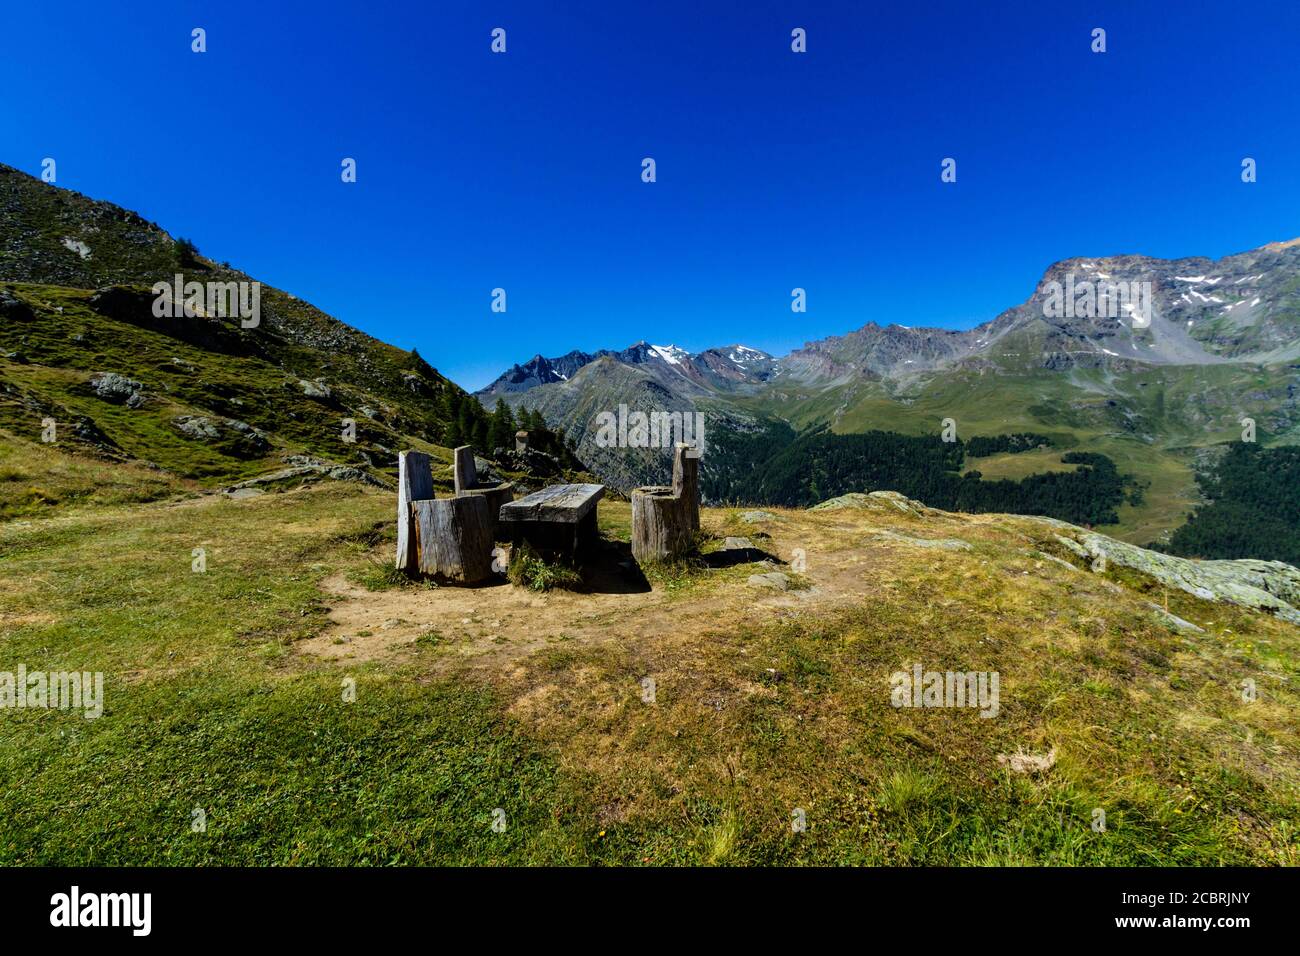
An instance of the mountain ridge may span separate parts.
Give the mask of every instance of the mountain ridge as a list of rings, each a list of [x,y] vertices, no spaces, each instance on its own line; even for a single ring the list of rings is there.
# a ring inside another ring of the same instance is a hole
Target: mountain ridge
[[[1050,433],[1062,438],[1061,449],[1118,456],[1154,487],[1159,516],[1148,522],[1127,505],[1121,514],[1122,531],[1152,539],[1172,530],[1198,501],[1192,467],[1199,449],[1234,438],[1249,417],[1269,443],[1300,443],[1300,240],[1286,240],[1214,259],[1192,256],[1166,260],[1137,254],[1065,258],[1047,267],[1027,300],[968,330],[949,330],[870,321],[855,330],[809,342],[779,358],[763,352],[761,364],[738,367],[724,345],[692,353],[674,351],[671,363],[643,342],[620,352],[601,349],[562,380],[523,375],[512,390],[502,390],[504,376],[475,394],[484,401],[502,398],[513,407],[535,409],[577,441],[579,453],[601,477],[622,490],[664,480],[663,457],[643,450],[599,448],[594,442],[593,415],[619,408],[703,413],[711,431],[771,437],[771,425],[785,422],[796,434],[821,427],[845,435],[881,429],[917,434],[935,433],[950,418],[962,434]],[[993,477],[1024,475],[1018,464],[996,461]]]

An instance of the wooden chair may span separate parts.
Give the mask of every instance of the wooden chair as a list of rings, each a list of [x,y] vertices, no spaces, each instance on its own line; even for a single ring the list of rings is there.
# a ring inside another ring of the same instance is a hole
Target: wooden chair
[[[499,514],[501,506],[513,500],[513,482],[489,483],[482,483],[478,479],[472,446],[458,446],[454,451],[453,474],[456,497],[474,496],[483,498],[487,505],[490,517],[490,534],[495,537],[499,522]]]
[[[480,496],[468,496],[440,499],[434,498],[429,455],[414,451],[406,451],[399,454],[396,568],[410,575],[424,574],[455,583],[474,583],[487,579],[492,573],[493,524],[486,499]]]
[[[632,553],[637,562],[666,560],[682,556],[694,549],[696,534],[699,528],[699,497],[698,458],[688,454],[693,446],[679,442],[674,447],[672,486],[648,486],[635,489],[631,495],[632,517]]]

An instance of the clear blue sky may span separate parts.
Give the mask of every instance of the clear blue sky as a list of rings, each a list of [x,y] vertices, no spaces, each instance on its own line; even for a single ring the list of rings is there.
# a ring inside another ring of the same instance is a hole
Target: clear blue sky
[[[869,322],[970,327],[1027,298],[1045,266],[1060,258],[1125,253],[1217,256],[1300,235],[1300,4],[1289,2],[923,2],[489,2],[7,2],[0,70],[0,160],[37,174],[44,156],[57,158],[60,185],[134,209],[213,256],[293,293],[382,339],[419,352],[469,389],[534,354],[670,341],[693,351],[734,341],[778,352]],[[790,289],[807,288],[809,312],[790,313]],[[790,52],[791,28],[807,28],[809,53]],[[940,183],[940,160],[958,159],[958,183]],[[489,312],[491,288],[507,289],[508,313]],[[342,157],[358,159],[358,183],[340,182]],[[1106,28],[1108,53],[1090,53],[1091,28]],[[190,30],[207,29],[208,53],[190,53]],[[490,53],[490,30],[506,28],[508,53]],[[1257,159],[1259,182],[1241,183],[1240,161]],[[658,183],[640,182],[644,156],[658,161]]]

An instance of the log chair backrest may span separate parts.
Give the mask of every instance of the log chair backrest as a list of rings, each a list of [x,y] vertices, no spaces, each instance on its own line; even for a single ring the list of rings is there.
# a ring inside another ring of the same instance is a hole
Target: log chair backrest
[[[399,570],[413,571],[417,565],[416,543],[411,505],[413,501],[434,499],[434,494],[429,455],[416,451],[408,451],[399,453],[399,468],[397,522],[398,539],[397,543],[396,566]]]
[[[680,442],[675,444],[673,465],[672,488],[674,497],[685,499],[689,517],[688,525],[693,529],[699,529],[699,479],[698,474],[699,458],[687,453],[694,447],[689,444]]]
[[[453,467],[455,492],[459,494],[464,490],[475,488],[478,484],[477,475],[472,446],[465,445],[455,448],[454,453],[454,463]]]

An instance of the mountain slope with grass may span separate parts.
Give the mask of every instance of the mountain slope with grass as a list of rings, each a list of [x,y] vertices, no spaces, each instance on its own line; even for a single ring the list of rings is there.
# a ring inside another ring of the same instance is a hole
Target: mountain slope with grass
[[[412,447],[431,452],[444,467],[449,463],[448,445],[469,443],[488,455],[490,414],[419,356],[374,339],[281,290],[261,285],[259,323],[247,329],[237,315],[156,316],[153,284],[182,274],[187,282],[252,283],[253,277],[202,256],[193,246],[125,209],[52,186],[0,164],[0,515],[33,513],[64,502],[113,499],[113,470],[87,465],[88,457],[148,471],[154,480],[132,484],[136,494],[226,486],[252,480],[302,481],[325,477],[385,483],[393,479],[398,449]],[[555,455],[535,455],[521,470],[503,462],[502,472],[532,482],[582,469],[554,435],[537,435],[538,445],[553,445]],[[106,486],[86,469],[108,475]]]

